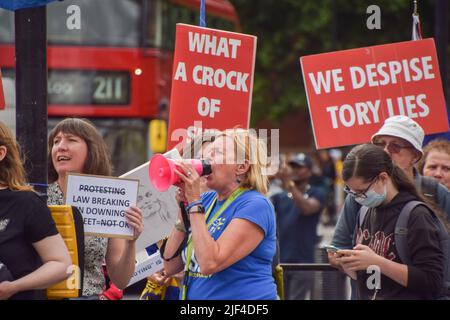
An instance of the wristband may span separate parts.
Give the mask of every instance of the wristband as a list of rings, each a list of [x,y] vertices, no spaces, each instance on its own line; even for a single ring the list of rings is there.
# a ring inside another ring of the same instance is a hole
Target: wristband
[[[193,211],[189,210],[188,213],[191,214],[199,213],[201,214],[205,214],[205,210],[203,206],[201,205],[196,205],[189,209],[193,209],[191,208],[197,209]]]
[[[201,200],[198,200],[194,201],[190,203],[186,206],[186,211],[189,212],[189,211],[193,206],[198,205],[202,205],[202,201]]]

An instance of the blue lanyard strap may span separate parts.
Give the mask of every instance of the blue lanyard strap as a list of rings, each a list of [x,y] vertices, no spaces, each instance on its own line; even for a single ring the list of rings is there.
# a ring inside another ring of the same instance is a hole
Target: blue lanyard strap
[[[193,248],[192,237],[192,233],[191,233],[188,240],[187,244],[186,255],[186,261],[184,273],[182,293],[182,300],[186,300],[187,288],[187,282],[189,275],[189,269],[192,258]],[[212,224],[229,206],[236,198],[246,191],[246,189],[240,187],[235,190],[221,206],[207,224],[208,229]],[[207,221],[217,201],[217,194],[214,198],[205,215]]]

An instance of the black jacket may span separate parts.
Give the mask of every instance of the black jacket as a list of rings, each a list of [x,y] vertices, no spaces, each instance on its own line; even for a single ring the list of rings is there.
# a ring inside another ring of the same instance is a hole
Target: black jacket
[[[441,290],[443,275],[444,255],[439,245],[438,230],[431,214],[424,206],[418,206],[411,213],[408,223],[408,233],[407,238],[411,257],[412,265],[408,265],[408,280],[406,288],[388,277],[381,275],[381,287],[375,295],[376,299],[432,299]],[[389,203],[369,210],[361,226],[358,231],[357,242],[368,246],[379,255],[395,262],[402,263],[396,250],[394,235],[395,224],[402,208],[408,201],[417,200],[412,194],[401,192]],[[358,271],[358,286],[360,299],[370,299],[374,297],[375,289],[368,289],[367,280],[372,274],[365,271]],[[373,276],[368,282],[373,282]]]

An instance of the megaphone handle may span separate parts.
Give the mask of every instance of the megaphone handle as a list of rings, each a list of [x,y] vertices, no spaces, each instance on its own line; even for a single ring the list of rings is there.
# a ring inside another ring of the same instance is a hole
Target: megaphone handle
[[[190,221],[188,217],[188,214],[186,210],[186,204],[184,202],[180,202],[179,205],[181,210],[181,214],[186,231],[187,232],[189,230],[190,226]]]

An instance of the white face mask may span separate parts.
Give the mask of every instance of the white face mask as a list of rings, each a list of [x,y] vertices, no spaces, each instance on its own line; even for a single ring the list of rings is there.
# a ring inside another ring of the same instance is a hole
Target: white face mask
[[[359,197],[354,197],[355,201],[362,205],[370,208],[374,208],[377,207],[383,203],[386,197],[387,193],[387,186],[385,183],[384,188],[384,192],[383,194],[379,194],[373,190],[369,190],[365,193],[366,197],[365,198]]]

